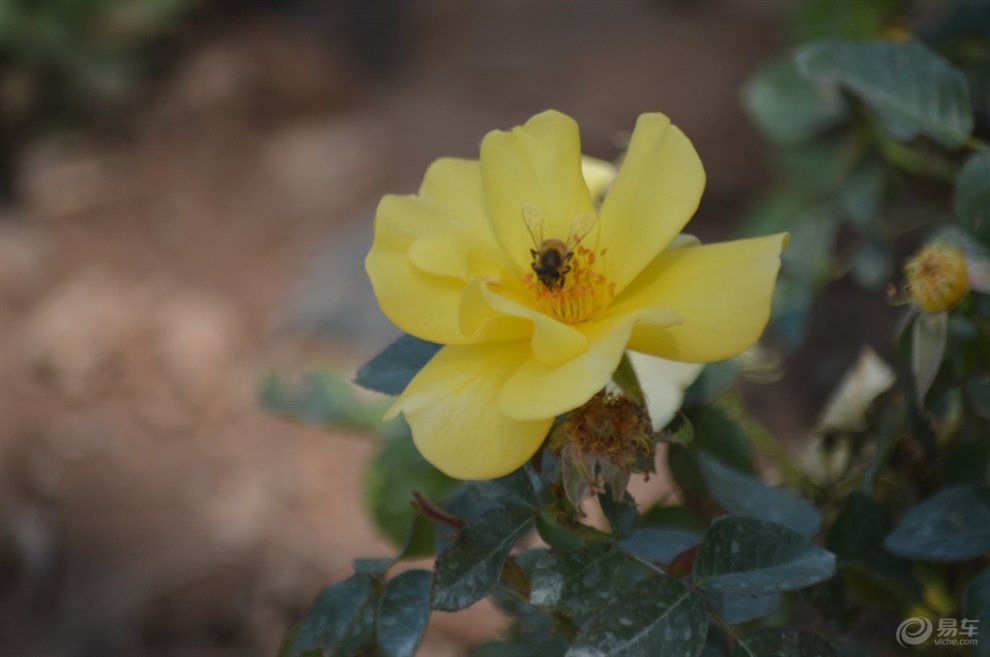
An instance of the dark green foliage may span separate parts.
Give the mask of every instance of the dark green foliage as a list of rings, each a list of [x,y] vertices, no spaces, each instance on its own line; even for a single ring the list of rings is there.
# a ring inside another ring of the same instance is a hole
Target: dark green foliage
[[[967,159],[957,178],[954,193],[954,209],[960,223],[967,231],[986,245],[990,246],[990,149],[972,155]]]
[[[990,487],[971,485],[946,489],[906,512],[892,533],[885,538],[884,547],[892,553],[902,557],[926,561],[962,561],[976,558],[990,550]]]
[[[376,631],[376,643],[383,657],[413,657],[425,631],[430,614],[429,598],[432,575],[428,570],[409,570],[398,575],[386,584],[379,603]]]
[[[694,561],[693,576],[703,590],[720,593],[759,595],[800,589],[830,578],[835,573],[835,558],[833,554],[814,545],[806,538],[780,525],[758,519],[731,516],[720,518],[713,522]]]
[[[451,546],[439,554],[437,558],[430,601],[432,608],[445,611],[454,611],[465,608],[492,592],[498,583],[504,563],[517,540],[532,526],[533,518],[531,514],[515,510],[505,509],[492,511],[469,523],[458,535]]]
[[[907,140],[922,134],[931,137],[946,147],[957,148],[965,143],[973,129],[973,117],[966,78],[941,57],[921,43],[860,43],[831,41],[804,46],[795,57],[799,71],[812,78],[837,82],[858,95],[874,110],[887,131],[896,139]]]
[[[371,644],[374,637],[374,623],[377,590],[374,579],[370,575],[358,574],[325,589],[318,597],[316,603],[284,652],[285,657],[308,657],[311,652],[324,655],[350,655]]]
[[[822,521],[821,513],[807,502],[783,490],[765,485],[757,479],[722,464],[718,460],[703,454],[701,458],[701,469],[710,492],[723,508],[734,514],[770,521],[782,525],[803,536],[810,537],[817,533]]]
[[[560,552],[552,550],[531,550],[530,563],[527,569],[530,582],[530,601],[535,605],[573,615],[587,613],[611,600],[624,586],[624,575],[625,556],[613,546],[602,545],[575,552]]]
[[[825,641],[811,633],[793,629],[768,627],[754,630],[745,634],[735,645],[731,657],[837,657],[835,650]]]
[[[355,382],[368,389],[391,395],[397,395],[401,393],[420,369],[434,356],[441,346],[409,335],[403,335],[377,356],[359,370]]]
[[[695,657],[704,646],[708,623],[701,598],[675,579],[663,576],[645,580],[635,585],[590,617],[579,632],[567,653],[568,657],[653,657],[659,654],[672,657]]]
[[[638,558],[652,563],[669,564],[675,557],[700,543],[701,536],[692,532],[676,529],[667,529],[645,528],[637,531],[621,543],[622,549]]]

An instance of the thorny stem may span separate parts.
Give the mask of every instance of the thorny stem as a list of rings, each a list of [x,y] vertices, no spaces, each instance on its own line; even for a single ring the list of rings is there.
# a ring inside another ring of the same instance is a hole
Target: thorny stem
[[[720,615],[709,602],[703,601],[709,615],[729,637],[734,645],[739,639],[739,635],[731,625],[720,616]]]
[[[628,552],[624,552],[624,555],[631,560],[660,575],[667,575],[666,571],[662,568],[653,563]]]
[[[435,523],[447,525],[456,529],[462,529],[466,524],[464,520],[456,516],[451,515],[428,501],[418,492],[414,491],[412,494],[413,499],[409,504],[414,510]]]

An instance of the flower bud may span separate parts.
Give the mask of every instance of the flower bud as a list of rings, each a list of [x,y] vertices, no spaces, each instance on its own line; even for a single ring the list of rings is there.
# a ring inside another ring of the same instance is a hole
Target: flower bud
[[[930,313],[946,311],[957,305],[965,296],[969,289],[965,257],[961,248],[942,242],[935,242],[924,247],[904,265],[908,292],[916,305],[923,310]]]

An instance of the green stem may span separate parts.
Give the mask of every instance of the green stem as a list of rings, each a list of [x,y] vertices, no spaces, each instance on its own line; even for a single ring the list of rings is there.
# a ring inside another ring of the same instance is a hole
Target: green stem
[[[716,623],[728,636],[734,645],[739,639],[739,635],[731,625],[721,617],[711,604],[705,601],[704,604],[709,615]]]
[[[985,141],[973,136],[970,136],[965,143],[965,147],[975,151],[982,151],[988,149],[988,143]]]
[[[912,146],[901,142],[882,134],[878,135],[880,149],[887,161],[896,167],[917,176],[950,184],[954,182],[958,167],[940,153],[933,151],[923,152]]]
[[[723,398],[729,412],[739,423],[753,444],[764,454],[771,459],[785,480],[790,483],[797,484],[802,488],[812,486],[811,482],[783,445],[776,439],[774,435],[759,423],[749,414],[737,392],[734,390]]]
[[[667,575],[666,571],[662,568],[653,563],[643,559],[631,553],[623,551],[623,555],[632,561],[660,575]]]

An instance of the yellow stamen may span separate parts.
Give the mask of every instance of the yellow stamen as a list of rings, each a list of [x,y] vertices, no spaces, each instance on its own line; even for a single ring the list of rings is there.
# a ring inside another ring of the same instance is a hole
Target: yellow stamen
[[[563,287],[548,287],[539,281],[532,272],[528,274],[522,279],[533,295],[536,304],[540,311],[567,324],[577,324],[591,319],[607,306],[615,295],[615,283],[609,283],[600,269],[603,269],[605,250],[601,250],[597,254],[590,249],[583,246],[576,248],[569,263],[571,270],[565,274]]]

